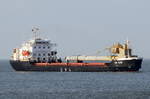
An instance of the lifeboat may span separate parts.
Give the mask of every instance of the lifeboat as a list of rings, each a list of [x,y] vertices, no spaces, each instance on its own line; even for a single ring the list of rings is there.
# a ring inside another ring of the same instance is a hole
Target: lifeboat
[[[22,51],[22,55],[25,56],[29,56],[30,54],[30,52],[28,51]]]

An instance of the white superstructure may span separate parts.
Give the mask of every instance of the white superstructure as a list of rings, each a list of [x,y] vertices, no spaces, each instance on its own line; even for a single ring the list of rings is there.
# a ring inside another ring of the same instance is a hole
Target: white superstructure
[[[57,55],[56,57],[57,51],[53,50],[53,47],[57,45],[55,43],[51,43],[51,41],[46,39],[43,39],[38,37],[34,37],[34,39],[28,41],[23,44],[22,45],[20,48],[16,48],[14,49],[12,58],[13,60],[26,61],[44,62],[53,62],[57,60]]]

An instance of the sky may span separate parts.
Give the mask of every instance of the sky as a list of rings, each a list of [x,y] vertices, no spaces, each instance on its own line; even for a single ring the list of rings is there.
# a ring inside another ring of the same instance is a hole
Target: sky
[[[10,59],[12,52],[13,48],[19,47],[23,42],[27,41],[33,37],[32,31],[32,27],[35,26],[40,28],[40,36],[51,40],[52,42],[57,43],[57,47],[58,55],[62,57],[72,55],[95,55],[96,52],[104,49],[110,46],[115,42],[119,42],[124,43],[127,38],[129,40],[134,53],[135,54],[145,58],[145,59],[150,58],[150,44],[149,46],[150,38],[150,0],[0,0],[0,59]],[[101,53],[98,54],[101,55]]]

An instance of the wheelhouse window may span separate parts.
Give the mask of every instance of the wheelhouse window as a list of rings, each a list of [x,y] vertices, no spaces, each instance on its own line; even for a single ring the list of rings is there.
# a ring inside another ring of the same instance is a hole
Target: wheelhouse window
[[[50,56],[50,53],[48,53],[48,56]]]

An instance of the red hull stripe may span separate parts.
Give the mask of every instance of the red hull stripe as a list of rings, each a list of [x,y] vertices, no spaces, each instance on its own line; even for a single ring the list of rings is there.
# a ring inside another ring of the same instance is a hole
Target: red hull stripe
[[[108,65],[105,63],[36,63],[33,65],[38,66],[100,66],[103,67]]]

